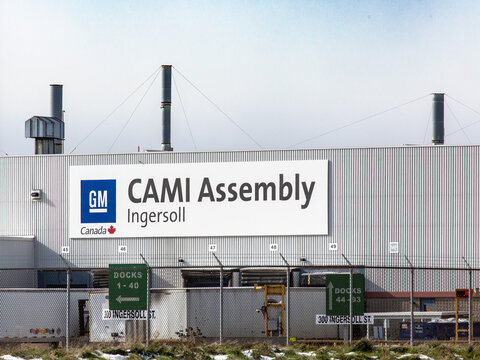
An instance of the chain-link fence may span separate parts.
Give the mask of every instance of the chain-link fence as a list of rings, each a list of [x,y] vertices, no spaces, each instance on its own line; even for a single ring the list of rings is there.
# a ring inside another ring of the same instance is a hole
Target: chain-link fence
[[[66,346],[78,339],[94,342],[149,342],[153,340],[205,339],[211,341],[239,340],[252,341],[270,340],[282,343],[301,341],[318,342],[351,341],[367,337],[372,340],[386,342],[390,341],[411,343],[431,340],[472,342],[480,337],[480,296],[478,290],[480,269],[465,267],[434,268],[413,266],[329,266],[311,265],[300,267],[281,266],[269,267],[229,267],[217,260],[218,266],[198,267],[185,266],[169,267],[147,267],[146,306],[127,304],[141,298],[128,292],[113,295],[120,304],[112,310],[112,268],[80,269],[0,269],[0,341],[37,341],[64,342]],[[115,283],[121,291],[124,283]]]

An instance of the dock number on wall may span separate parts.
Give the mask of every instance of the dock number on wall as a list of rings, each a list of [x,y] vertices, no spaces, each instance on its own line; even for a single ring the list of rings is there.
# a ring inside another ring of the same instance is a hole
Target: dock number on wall
[[[209,244],[208,247],[208,251],[211,252],[216,252],[217,250],[217,244]]]

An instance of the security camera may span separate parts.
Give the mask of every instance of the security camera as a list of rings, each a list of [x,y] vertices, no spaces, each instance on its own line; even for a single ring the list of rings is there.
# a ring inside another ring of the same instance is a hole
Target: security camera
[[[39,189],[34,189],[32,190],[31,191],[30,196],[33,201],[37,201],[41,200],[42,195],[42,191]]]

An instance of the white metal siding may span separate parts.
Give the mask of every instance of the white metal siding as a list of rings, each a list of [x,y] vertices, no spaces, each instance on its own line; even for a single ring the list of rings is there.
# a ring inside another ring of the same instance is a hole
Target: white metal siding
[[[480,146],[420,146],[406,147],[286,150],[222,152],[150,153],[79,155],[18,156],[0,157],[0,234],[13,236],[32,235],[36,237],[36,267],[64,267],[58,254],[62,245],[70,245],[70,253],[67,258],[73,266],[88,267],[103,267],[114,262],[139,262],[142,253],[153,266],[178,266],[178,257],[185,258],[185,264],[199,266],[218,265],[206,248],[211,242],[218,245],[217,255],[225,265],[284,265],[278,254],[269,252],[269,243],[276,242],[291,266],[301,266],[300,257],[307,257],[307,264],[328,265],[345,264],[342,253],[354,264],[383,265],[405,265],[405,254],[415,265],[434,266],[463,266],[462,256],[466,257],[472,266],[480,266],[478,238],[479,234],[479,182]],[[329,159],[329,235],[317,236],[161,238],[111,239],[106,240],[84,239],[69,240],[68,235],[68,167],[73,165],[129,164],[300,160],[307,159]],[[30,189],[42,189],[43,201],[35,202],[30,199]],[[390,241],[399,241],[399,254],[389,254]],[[128,255],[118,255],[118,245],[128,245]],[[338,245],[337,252],[330,252],[327,245],[335,241]]]

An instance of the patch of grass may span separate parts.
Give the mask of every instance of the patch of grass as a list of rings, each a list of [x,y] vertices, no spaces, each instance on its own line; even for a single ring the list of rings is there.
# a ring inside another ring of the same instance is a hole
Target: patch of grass
[[[170,360],[176,357],[173,356],[159,355],[160,356],[155,356],[154,359],[159,360]]]
[[[399,354],[403,354],[411,352],[411,348],[406,346],[394,346],[390,348],[391,351]]]
[[[357,352],[370,353],[374,351],[374,347],[373,343],[366,339],[362,339],[354,344],[351,348],[351,351]]]
[[[241,351],[252,350],[252,357],[256,360],[260,360],[264,355],[279,360],[325,360],[333,358],[344,360],[372,360],[373,355],[380,360],[395,360],[402,354],[408,353],[413,354],[404,360],[413,360],[420,359],[420,354],[426,355],[436,360],[455,360],[457,356],[467,360],[480,360],[480,346],[451,346],[439,342],[412,347],[404,346],[375,346],[367,340],[362,340],[351,346],[341,346],[333,347],[298,344],[290,346],[278,346],[265,343],[253,344],[240,344],[233,342],[221,344],[212,343],[196,346],[192,343],[167,345],[153,341],[149,347],[145,347],[141,344],[136,344],[129,346],[110,347],[100,344],[95,344],[73,348],[68,351],[62,348],[53,350],[45,346],[25,345],[12,345],[0,347],[0,354],[8,354],[26,359],[41,358],[45,360],[76,360],[80,358],[94,360],[100,359],[99,349],[108,354],[115,354],[127,356],[129,360],[140,360],[146,357],[158,360],[212,360],[211,356],[220,354],[228,356],[228,360],[247,360]],[[306,356],[298,354],[298,352],[313,352],[315,356]],[[345,355],[353,351],[355,355]],[[283,352],[283,356],[278,355]]]
[[[202,352],[206,354],[208,354],[215,355],[219,353],[216,345],[212,344],[205,344],[200,347]]]
[[[250,349],[252,350],[252,354],[251,355],[254,359],[255,360],[260,360],[262,355],[275,358],[275,354],[272,350],[272,345],[265,343],[254,344]]]
[[[134,354],[143,354],[145,351],[145,347],[143,345],[136,343],[135,343],[130,346],[130,352]]]
[[[26,359],[43,358],[48,356],[51,352],[51,350],[34,346],[34,345],[26,344],[13,347],[8,349],[9,351],[4,354],[10,354],[14,356],[21,357],[22,357]]]
[[[138,354],[132,353],[125,359],[128,360],[143,360],[143,358],[141,358]]]
[[[120,355],[127,356],[129,352],[122,348],[112,348],[106,347],[108,348],[103,348],[100,350],[104,353],[114,355]]]
[[[100,358],[93,352],[89,350],[84,350],[82,351],[80,356],[85,359],[96,359]]]
[[[160,343],[151,343],[146,349],[145,347],[145,352],[150,354],[154,354],[158,356],[173,357],[175,356],[174,351],[173,353],[172,348]]]
[[[318,346],[313,345],[304,343],[300,343],[300,344],[293,345],[295,349],[300,352],[307,352],[314,351],[318,350]]]
[[[195,349],[191,346],[184,346],[178,355],[185,360],[193,360],[197,359]]]
[[[62,359],[67,360],[78,360],[77,356],[72,352],[68,351],[65,349],[57,349],[53,351],[52,351],[48,357],[43,357],[43,359],[50,360]]]
[[[328,360],[332,358],[332,356],[331,356],[326,353],[317,353],[316,355],[316,359],[321,360]]]
[[[245,359],[245,356],[243,355],[241,347],[237,345],[232,345],[228,346],[224,347],[222,346],[221,350],[220,348],[218,352],[227,355],[229,359]]]

